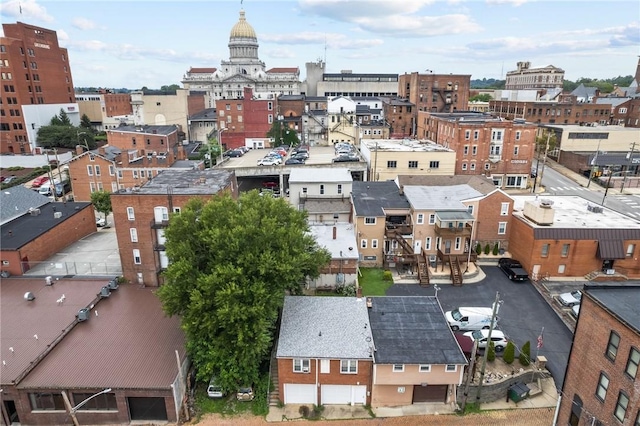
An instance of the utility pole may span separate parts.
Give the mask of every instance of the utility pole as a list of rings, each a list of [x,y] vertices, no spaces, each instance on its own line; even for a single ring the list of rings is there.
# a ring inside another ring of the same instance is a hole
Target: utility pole
[[[500,302],[500,296],[499,292],[496,292],[496,297],[494,302],[491,320],[487,338],[487,345],[484,350],[483,359],[480,376],[477,394],[476,397],[476,402],[479,406],[480,403],[482,387],[484,379],[486,366],[488,355],[489,349],[489,345],[491,341],[491,336],[495,325],[497,312]]]
[[[586,188],[589,188],[591,182],[594,176],[595,168],[597,168],[597,161],[600,147],[601,139],[599,139],[598,142],[597,150],[594,157],[591,162],[591,168],[588,182]]]
[[[621,194],[623,192],[626,181],[627,176],[631,167],[633,159],[633,156],[635,149],[636,142],[633,142],[631,146],[631,150],[629,154],[627,156],[628,163],[627,168],[625,171],[623,175],[623,179],[620,191]]]
[[[540,173],[540,182],[541,182],[543,177],[547,159],[547,157],[549,146],[550,141],[551,133],[550,131],[547,131],[547,139],[544,152],[543,163],[542,169]]]
[[[468,367],[464,390],[463,395],[463,400],[461,409],[463,414],[464,413],[468,397],[469,390],[470,384],[473,380],[475,364],[478,341],[474,339],[470,361],[469,367]]]
[[[604,206],[605,200],[610,186],[611,178],[613,174],[612,170],[609,167],[609,176],[607,180],[606,186],[603,198],[601,204],[603,206]]]

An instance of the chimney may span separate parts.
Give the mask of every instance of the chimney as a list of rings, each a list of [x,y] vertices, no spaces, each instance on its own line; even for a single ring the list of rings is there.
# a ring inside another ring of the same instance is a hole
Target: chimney
[[[399,193],[400,195],[404,195],[404,185],[400,185],[399,189]]]
[[[336,240],[337,236],[337,228],[335,225],[333,228],[333,239]]]
[[[76,155],[80,155],[84,153],[84,148],[80,145],[76,145],[75,149],[76,153]]]
[[[98,149],[99,154],[103,156],[107,155],[106,154],[106,151],[105,146],[100,146]]]

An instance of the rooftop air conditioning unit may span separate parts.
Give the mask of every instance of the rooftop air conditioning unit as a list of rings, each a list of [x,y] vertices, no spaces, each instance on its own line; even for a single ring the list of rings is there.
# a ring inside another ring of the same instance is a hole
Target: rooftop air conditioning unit
[[[116,290],[119,288],[118,279],[116,278],[112,278],[114,279],[110,280],[107,286],[110,290]]]
[[[51,276],[47,276],[45,279],[45,283],[47,286],[51,286],[53,283],[53,277]]]
[[[83,308],[78,311],[77,318],[78,322],[82,322],[87,320],[89,317],[89,309],[85,308]]]
[[[62,212],[54,212],[54,218],[57,219],[61,218],[62,216]]]
[[[101,289],[99,296],[102,298],[105,298],[110,296],[111,294],[111,292],[108,286],[103,286]]]
[[[303,367],[302,370],[304,372],[309,372],[309,367]]]

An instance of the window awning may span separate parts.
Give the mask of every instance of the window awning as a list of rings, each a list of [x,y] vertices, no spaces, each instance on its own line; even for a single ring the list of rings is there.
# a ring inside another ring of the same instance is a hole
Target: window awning
[[[612,259],[622,259],[626,258],[624,250],[623,243],[621,240],[599,240],[598,245],[598,257],[603,260]]]
[[[473,221],[475,216],[466,211],[436,211],[436,215],[440,221],[446,221]]]

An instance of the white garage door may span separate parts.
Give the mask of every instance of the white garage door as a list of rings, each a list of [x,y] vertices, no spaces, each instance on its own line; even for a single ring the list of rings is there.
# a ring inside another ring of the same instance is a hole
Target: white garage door
[[[317,404],[316,389],[316,384],[284,384],[284,403],[287,404]]]
[[[322,404],[338,404],[342,405],[359,404],[366,404],[366,386],[333,385],[322,385],[321,390],[322,400]]]

